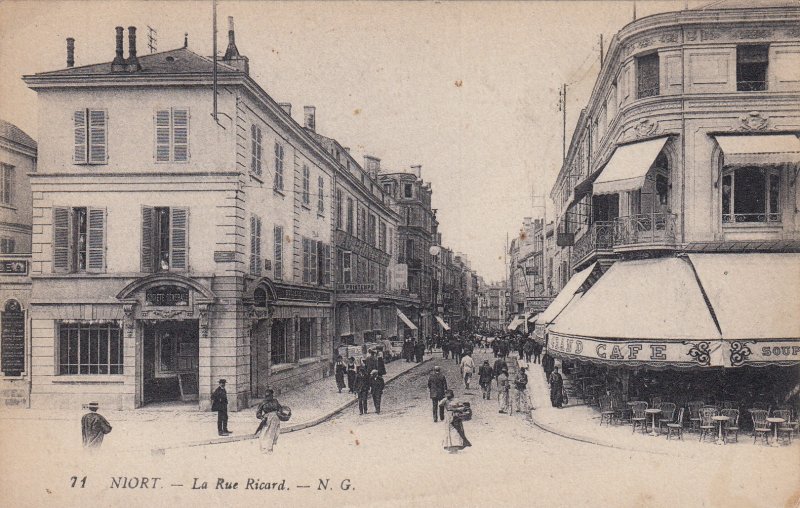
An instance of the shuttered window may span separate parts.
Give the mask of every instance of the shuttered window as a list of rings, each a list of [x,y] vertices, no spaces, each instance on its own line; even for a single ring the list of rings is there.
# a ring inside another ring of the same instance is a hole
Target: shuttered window
[[[170,251],[170,268],[173,270],[186,270],[188,265],[188,208],[174,207],[171,208]]]
[[[189,158],[188,138],[189,120],[189,113],[187,109],[181,108],[171,108],[157,111],[155,115],[155,161],[160,162],[186,162]]]
[[[260,218],[254,215],[251,216],[250,231],[250,274],[254,276],[261,276],[261,271],[262,260],[261,253],[261,235],[262,223]]]
[[[86,272],[101,273],[106,271],[106,212],[105,208],[87,207],[72,208],[68,207],[53,207],[53,251],[52,270],[56,273]]]
[[[88,231],[87,252],[86,271],[89,272],[101,273],[105,271],[106,257],[106,210],[102,208],[89,208],[87,212],[88,222]]]
[[[141,271],[147,273],[172,270],[179,271],[188,270],[188,207],[158,207],[142,206],[141,249]]]
[[[352,278],[352,253],[348,251],[344,251],[342,258],[342,279],[344,284],[351,284],[353,279]]]
[[[0,204],[7,205],[13,205],[14,197],[14,182],[15,174],[14,167],[6,164],[0,164]]]
[[[284,187],[284,182],[283,178],[284,174],[284,147],[279,143],[275,143],[274,148],[274,162],[275,166],[274,183],[274,190],[283,191]]]
[[[310,201],[310,171],[308,165],[303,165],[302,170],[302,201],[304,205],[309,205]]]
[[[317,207],[317,211],[320,215],[324,213],[324,180],[322,176],[318,176],[318,184]]]
[[[251,171],[257,175],[262,175],[262,137],[263,139],[261,128],[254,124],[251,127]]]
[[[73,130],[74,140],[73,163],[78,164],[106,164],[108,159],[107,140],[107,114],[105,110],[95,109],[82,109],[74,112],[73,116],[74,132]]]
[[[282,226],[276,226],[274,228],[274,271],[273,275],[276,280],[282,280],[283,268],[283,230]]]

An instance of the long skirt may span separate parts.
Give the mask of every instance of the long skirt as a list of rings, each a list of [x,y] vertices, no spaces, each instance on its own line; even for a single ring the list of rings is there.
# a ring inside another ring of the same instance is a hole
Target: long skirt
[[[280,431],[280,420],[275,412],[269,412],[265,418],[266,422],[260,428],[258,435],[259,442],[261,451],[265,453],[270,453],[273,451],[273,447],[277,442]]]

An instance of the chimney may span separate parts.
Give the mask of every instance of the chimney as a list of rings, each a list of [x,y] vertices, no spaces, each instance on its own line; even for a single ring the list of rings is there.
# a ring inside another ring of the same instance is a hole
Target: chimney
[[[377,176],[380,172],[380,159],[376,157],[369,155],[364,155],[364,167],[369,174],[373,178],[377,178]]]
[[[287,115],[291,117],[292,104],[290,103],[283,102],[278,104],[284,111]]]
[[[351,150],[351,148],[349,147],[343,147],[345,151],[349,154]]]
[[[67,47],[67,68],[74,67],[74,38],[70,37],[66,39]]]
[[[140,65],[137,57],[136,42],[136,26],[128,26],[129,46],[129,54],[128,58],[126,62],[128,65],[128,70],[132,72],[135,71],[141,70],[141,65]]]
[[[411,168],[414,175],[419,179],[421,179],[421,171],[422,165],[412,165]]]
[[[228,45],[225,54],[222,59],[225,63],[234,67],[247,74],[249,74],[249,61],[248,57],[241,55],[238,50],[235,43],[235,35],[234,20],[232,16],[228,16],[228,22],[229,26],[228,33]]]
[[[315,106],[304,106],[304,127],[310,131],[315,132]]]
[[[115,27],[116,37],[116,44],[115,57],[112,63],[112,71],[116,72],[121,71],[127,70],[125,60],[123,56],[123,27],[119,26]]]

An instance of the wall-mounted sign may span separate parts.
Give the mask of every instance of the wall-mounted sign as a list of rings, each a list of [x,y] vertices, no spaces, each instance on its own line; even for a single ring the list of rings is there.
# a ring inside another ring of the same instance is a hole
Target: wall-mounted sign
[[[180,286],[168,285],[163,285],[150,288],[146,291],[145,300],[147,305],[168,307],[177,306],[189,306],[189,290]]]
[[[23,275],[28,275],[28,264],[27,260],[22,260],[0,259],[0,274]]]
[[[525,269],[525,275],[528,276],[533,276],[538,275],[538,270],[536,266],[526,266]]]
[[[280,285],[275,285],[277,299],[286,300],[293,300],[319,302],[330,302],[331,298],[330,292],[301,287]]]
[[[2,360],[0,363],[0,368],[5,376],[20,376],[25,370],[25,316],[18,301],[11,300],[7,302],[4,310],[0,314],[0,353]]]

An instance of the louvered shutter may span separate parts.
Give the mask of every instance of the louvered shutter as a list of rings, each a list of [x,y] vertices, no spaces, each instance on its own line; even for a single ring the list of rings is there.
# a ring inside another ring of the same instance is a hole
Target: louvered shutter
[[[308,284],[310,275],[309,270],[310,255],[309,240],[304,238],[302,240],[303,255],[302,268],[303,268],[302,281]]]
[[[259,226],[257,216],[251,216],[250,227],[250,274],[256,276],[260,274],[260,266],[258,250],[258,230]]]
[[[254,123],[251,127],[251,171],[257,174],[260,174],[258,163],[258,155],[257,132],[257,127]]]
[[[155,119],[156,137],[156,162],[169,162],[170,158],[170,110],[157,110]]]
[[[154,272],[154,255],[155,213],[154,207],[142,206],[142,226],[141,249],[141,271],[147,273]]]
[[[186,270],[188,267],[188,208],[180,207],[174,207],[170,209],[170,268],[173,270]]]
[[[274,226],[274,276],[276,280],[282,280],[283,262],[282,263],[283,247],[283,230],[281,226]]]
[[[86,110],[79,110],[74,112],[74,145],[73,162],[77,164],[85,164],[87,161],[87,127]]]
[[[262,258],[262,250],[261,252],[262,244],[262,223],[260,218],[257,218],[256,225],[257,225],[256,246],[257,255],[256,264],[256,275],[261,276]]]
[[[189,118],[188,110],[184,109],[173,109],[173,153],[175,162],[187,162],[189,157],[188,146],[188,140]]]
[[[319,286],[324,284],[325,270],[325,257],[324,244],[320,241],[316,242],[317,260],[316,267],[317,265],[317,275],[316,282]]]
[[[107,162],[107,122],[105,110],[89,110],[89,162],[93,164],[103,164]]]
[[[312,284],[318,284],[318,244],[320,243],[314,240],[309,240],[310,259],[309,262],[309,282]]]
[[[70,271],[70,229],[71,212],[70,208],[62,207],[53,207],[53,255],[52,270],[56,273],[65,273]]]
[[[325,279],[323,283],[326,285],[331,285],[331,249],[330,245],[325,245],[324,252]]]
[[[106,210],[103,208],[91,208],[87,209],[88,219],[87,265],[86,270],[88,272],[101,273],[105,271],[106,249]]]

